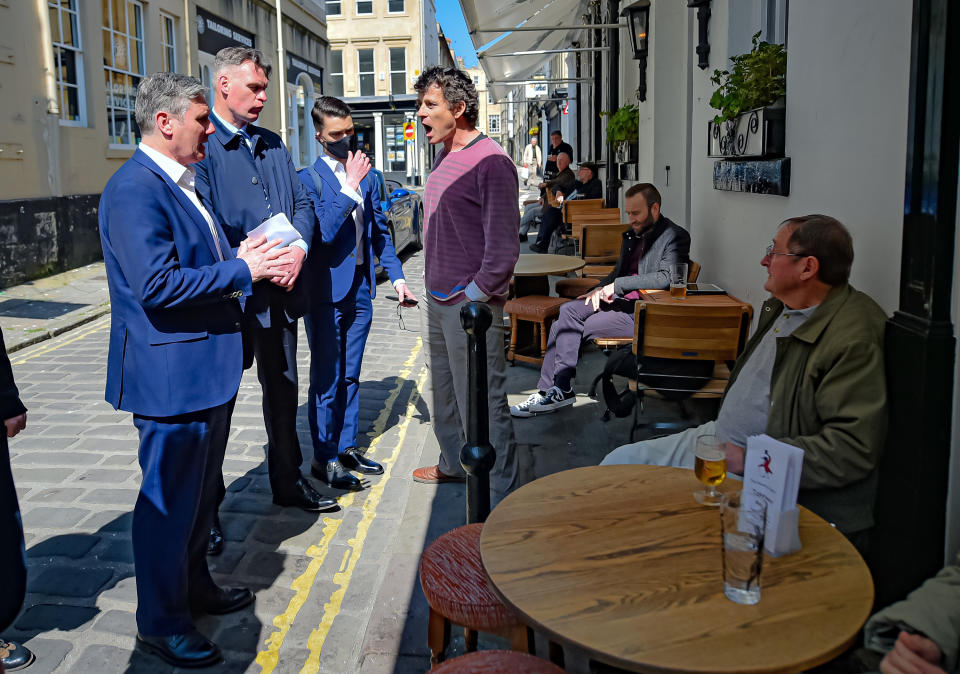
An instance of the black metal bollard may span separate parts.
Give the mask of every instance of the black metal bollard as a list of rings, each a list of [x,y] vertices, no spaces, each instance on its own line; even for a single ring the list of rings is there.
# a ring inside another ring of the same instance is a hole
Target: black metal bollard
[[[467,503],[467,523],[485,522],[490,510],[490,472],[495,462],[496,453],[489,441],[488,393],[486,351],[486,334],[492,322],[492,315],[489,307],[484,303],[470,302],[460,309],[461,324],[468,337],[468,424],[466,442],[460,453],[460,461],[467,475],[466,483]]]

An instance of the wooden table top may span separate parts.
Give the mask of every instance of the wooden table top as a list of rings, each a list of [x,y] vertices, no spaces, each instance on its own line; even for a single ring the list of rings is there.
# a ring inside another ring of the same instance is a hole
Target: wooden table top
[[[849,646],[869,614],[873,600],[873,583],[865,562],[841,533],[808,510],[801,508],[800,533],[803,550],[780,558],[764,557],[761,601],[755,606],[739,605],[725,598],[722,585],[719,509],[700,506],[692,495],[700,486],[689,469],[625,465],[579,468],[539,478],[506,497],[491,513],[482,531],[481,550],[484,566],[499,596],[522,615],[526,623],[559,643],[585,649],[594,659],[636,672],[798,672],[834,658]],[[727,482],[720,490],[735,490],[741,483]]]
[[[586,262],[581,258],[568,255],[544,254],[520,254],[515,267],[514,276],[533,276],[562,275],[582,268]]]
[[[648,302],[660,304],[697,305],[695,306],[716,306],[745,305],[746,303],[739,299],[729,294],[714,294],[688,295],[683,299],[677,299],[672,297],[668,290],[653,290],[647,289],[641,291],[641,300]]]

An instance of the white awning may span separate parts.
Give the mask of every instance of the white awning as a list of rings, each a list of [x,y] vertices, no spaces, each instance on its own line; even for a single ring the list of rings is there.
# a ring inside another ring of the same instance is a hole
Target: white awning
[[[561,49],[569,48],[586,29],[551,29],[552,26],[567,26],[579,24],[587,6],[587,0],[516,0],[512,2],[492,2],[488,0],[459,0],[474,47],[478,49],[499,36],[506,36],[489,48],[490,52],[502,54],[525,51]],[[487,76],[491,92],[496,100],[503,100],[512,86],[509,82],[529,79],[549,61],[553,54],[520,55],[486,58],[480,53],[479,61]],[[541,27],[548,29],[543,31],[527,31],[497,32],[485,30],[491,28],[515,27],[522,24],[525,28]]]

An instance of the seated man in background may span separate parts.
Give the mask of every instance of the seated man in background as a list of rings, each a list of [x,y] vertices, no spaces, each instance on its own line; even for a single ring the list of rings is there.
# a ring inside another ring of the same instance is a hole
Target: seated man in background
[[[562,306],[558,318],[551,328],[537,391],[522,403],[511,407],[511,416],[523,418],[554,411],[573,404],[575,396],[571,387],[578,360],[581,341],[598,337],[632,337],[634,332],[634,304],[641,289],[665,289],[669,287],[670,264],[689,261],[690,236],[687,232],[660,213],[661,195],[651,183],[641,183],[628,189],[625,194],[625,206],[631,227],[624,232],[620,256],[614,270],[587,294]]]
[[[571,156],[564,152],[560,152],[557,156],[558,173],[556,177],[540,184],[544,194],[542,198],[541,223],[536,242],[530,245],[530,250],[537,253],[546,253],[548,249],[552,235],[562,223],[562,198],[573,192],[576,184],[576,177],[570,169]]]
[[[601,181],[597,177],[597,164],[590,162],[580,162],[577,169],[577,180],[574,186],[574,192],[568,197],[571,199],[603,199],[603,189]]]
[[[887,424],[883,349],[886,314],[870,297],[853,289],[848,282],[853,256],[852,238],[838,220],[824,215],[810,215],[784,221],[760,262],[769,272],[764,288],[772,294],[760,310],[758,327],[732,371],[716,420],[669,436],[642,441],[616,448],[601,464],[653,464],[694,468],[696,437],[714,433],[725,445],[728,472],[742,475],[747,437],[762,433],[805,450],[798,502],[832,523],[863,551],[873,521],[872,514],[877,482],[877,467]]]

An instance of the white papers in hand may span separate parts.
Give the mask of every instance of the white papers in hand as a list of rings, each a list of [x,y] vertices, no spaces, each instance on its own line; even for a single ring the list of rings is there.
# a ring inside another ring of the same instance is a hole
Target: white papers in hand
[[[252,239],[265,234],[268,242],[277,239],[281,239],[281,244],[277,247],[284,247],[301,238],[300,233],[294,228],[285,214],[281,212],[273,216],[248,233],[248,237]]]

